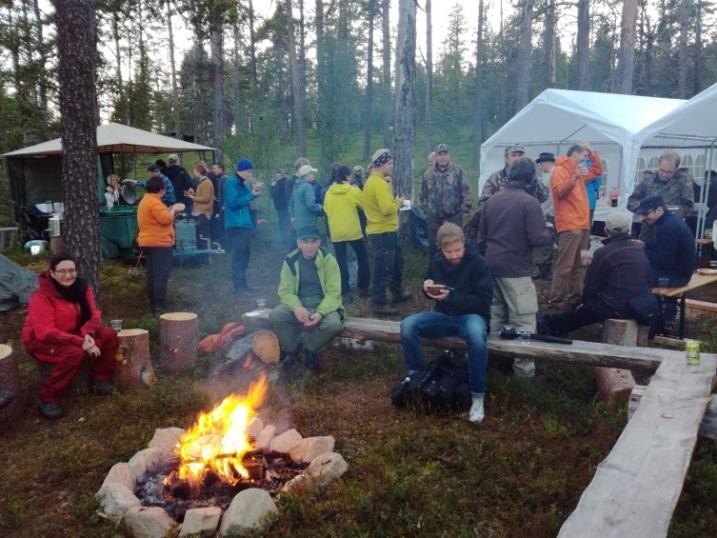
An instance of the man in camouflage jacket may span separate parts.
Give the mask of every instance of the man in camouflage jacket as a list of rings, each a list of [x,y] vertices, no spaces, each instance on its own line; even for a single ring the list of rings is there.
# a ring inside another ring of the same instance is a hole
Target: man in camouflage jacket
[[[634,212],[639,208],[641,200],[648,196],[661,195],[667,208],[678,208],[672,211],[683,219],[694,212],[694,190],[692,180],[686,168],[679,168],[680,156],[672,151],[664,151],[660,157],[657,171],[645,171],[642,179],[628,199],[627,206],[630,211]],[[642,222],[639,238],[644,241],[650,240],[654,234],[654,227]]]
[[[420,200],[421,207],[426,215],[427,231],[429,246],[429,263],[437,251],[436,240],[436,232],[443,223],[448,221],[461,226],[464,215],[470,211],[472,203],[469,185],[462,168],[454,163],[450,162],[449,147],[445,144],[439,144],[435,149],[435,161],[433,165],[428,167],[422,177]]]

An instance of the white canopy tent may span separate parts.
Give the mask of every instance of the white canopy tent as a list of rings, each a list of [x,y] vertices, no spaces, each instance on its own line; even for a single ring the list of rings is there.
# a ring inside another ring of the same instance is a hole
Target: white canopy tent
[[[504,167],[504,149],[516,142],[526,147],[529,156],[536,158],[540,152],[564,153],[571,144],[586,139],[599,151],[606,165],[606,185],[619,188],[623,206],[633,189],[637,161],[640,149],[638,133],[646,127],[682,105],[684,100],[568,90],[549,89],[544,91],[519,112],[481,146],[480,175],[479,184],[480,190],[490,174]],[[602,217],[602,208],[598,206],[595,216],[599,221]]]

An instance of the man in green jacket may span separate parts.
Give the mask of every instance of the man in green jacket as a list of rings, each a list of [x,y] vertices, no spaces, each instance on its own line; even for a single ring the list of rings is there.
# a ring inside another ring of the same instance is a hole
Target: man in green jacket
[[[274,308],[270,315],[273,330],[278,337],[286,365],[298,362],[304,354],[307,369],[314,370],[318,367],[317,352],[341,331],[344,312],[341,299],[341,281],[339,268],[336,259],[328,252],[320,248],[321,242],[318,230],[314,227],[304,227],[297,231],[297,249],[288,254],[282,266],[278,291],[281,304]]]

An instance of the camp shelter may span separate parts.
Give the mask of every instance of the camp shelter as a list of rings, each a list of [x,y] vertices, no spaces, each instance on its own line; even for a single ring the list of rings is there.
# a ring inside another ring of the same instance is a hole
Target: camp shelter
[[[638,133],[644,128],[682,105],[684,100],[568,90],[546,89],[514,116],[481,146],[480,172],[480,189],[490,174],[504,167],[504,148],[516,143],[524,145],[528,156],[534,158],[544,151],[564,155],[570,145],[583,140],[589,141],[601,155],[606,166],[605,177],[608,188],[617,187],[621,194],[621,205],[625,203],[634,186],[637,160],[640,148]],[[605,205],[598,205],[595,216],[599,221],[606,210]]]

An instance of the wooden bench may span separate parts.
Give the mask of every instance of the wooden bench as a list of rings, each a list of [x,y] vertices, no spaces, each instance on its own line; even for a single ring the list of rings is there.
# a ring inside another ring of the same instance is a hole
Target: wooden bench
[[[680,311],[678,337],[684,339],[685,312],[686,306],[686,293],[700,288],[707,285],[717,282],[717,275],[707,275],[694,273],[689,282],[684,286],[669,288],[652,288],[651,292],[659,298],[678,298],[678,303]]]

